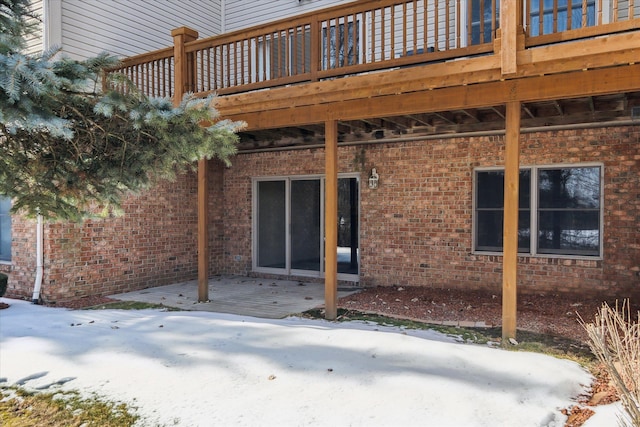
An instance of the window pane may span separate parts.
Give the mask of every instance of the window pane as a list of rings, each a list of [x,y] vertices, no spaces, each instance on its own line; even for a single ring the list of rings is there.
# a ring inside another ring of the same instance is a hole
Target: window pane
[[[7,261],[11,261],[11,217],[9,212],[11,207],[11,199],[9,198],[0,196],[0,260]]]
[[[493,0],[473,0],[471,3],[471,44],[487,43],[492,42],[493,38],[492,30],[493,12]],[[496,5],[496,26],[499,26],[499,3],[497,0]],[[481,13],[482,15],[482,22],[481,19]]]
[[[538,253],[556,253],[576,255],[599,255],[600,239],[600,211],[570,211],[551,210],[539,212]]]
[[[503,248],[503,221],[504,191],[504,171],[476,171],[476,250],[483,250],[500,252]],[[527,253],[530,251],[531,226],[530,203],[531,169],[521,169],[519,175],[519,207],[518,230],[518,251]]]
[[[478,211],[476,221],[477,249],[484,250],[492,250],[501,251],[502,249],[503,237],[503,210],[492,210],[490,211]]]
[[[566,0],[559,0],[555,6],[553,1],[545,0],[543,4],[544,7],[542,20],[543,24],[543,34],[550,34],[556,32],[562,32],[568,30],[567,20],[569,7]],[[583,14],[586,19],[585,26],[591,26],[595,25],[595,0],[587,0],[584,4],[586,7],[583,12],[583,1],[572,0],[570,8],[571,29],[578,29],[582,27]],[[530,2],[530,25],[529,32],[531,36],[536,36],[540,35],[540,4],[538,0],[534,0]]]
[[[540,209],[551,208],[576,209],[598,209],[600,205],[600,167],[583,168],[541,169],[538,174],[539,198],[539,205]]]
[[[257,265],[261,267],[280,268],[286,268],[286,240],[285,191],[285,181],[262,181],[258,183],[258,244]]]
[[[481,209],[488,208],[503,208],[504,204],[504,171],[482,171],[477,173],[476,183],[477,187],[476,193],[477,197],[476,202],[476,207]],[[519,209],[528,209],[530,206],[530,189],[531,173],[530,169],[521,169],[519,175]]]
[[[358,63],[359,55],[359,21],[355,22],[347,22],[346,28],[344,23],[338,25],[337,30],[335,25],[329,27],[327,36],[327,28],[323,28],[322,44],[323,66],[323,70],[332,69],[349,65],[354,65]],[[330,44],[327,50],[327,43]],[[329,58],[326,57],[328,52]]]
[[[477,187],[476,196],[477,194],[476,204],[477,208],[503,208],[504,182],[504,171],[483,171],[481,172],[477,172]]]
[[[358,180],[355,178],[340,178],[338,181],[338,252],[337,256],[338,262],[338,273],[354,274],[358,274],[358,205]]]
[[[320,180],[291,180],[291,268],[305,270],[320,271],[320,214],[321,210],[320,203]]]
[[[476,250],[494,251],[499,252],[503,250],[503,210],[496,210],[494,211],[479,211],[477,216],[476,227],[477,231]],[[528,253],[530,250],[530,238],[531,234],[530,225],[530,210],[520,210],[518,220],[518,252]]]

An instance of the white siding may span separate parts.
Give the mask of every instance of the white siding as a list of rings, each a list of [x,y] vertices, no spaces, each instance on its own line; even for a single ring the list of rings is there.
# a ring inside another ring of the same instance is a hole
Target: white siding
[[[94,56],[103,51],[107,51],[115,55],[124,57],[170,46],[173,42],[170,34],[171,30],[178,27],[187,26],[199,32],[200,37],[207,37],[221,33],[221,0],[215,0],[97,0],[62,0],[62,42],[63,52],[70,57],[79,59]]]
[[[316,10],[347,3],[350,3],[354,1],[326,0],[261,0],[257,1],[237,0],[225,0],[224,17],[225,15],[225,32],[229,32],[249,27]]]
[[[43,29],[41,23],[38,30],[32,34],[27,37],[26,42],[26,47],[25,51],[29,54],[34,54],[41,53],[43,49]],[[32,0],[30,3],[30,8],[33,13],[38,16],[42,19],[43,13],[43,0]]]
[[[640,17],[640,2],[637,0],[633,3],[633,7],[632,11],[630,10],[629,5],[629,0],[618,0],[618,13],[617,20],[626,20],[631,18],[636,18]],[[631,11],[631,15],[629,12]]]

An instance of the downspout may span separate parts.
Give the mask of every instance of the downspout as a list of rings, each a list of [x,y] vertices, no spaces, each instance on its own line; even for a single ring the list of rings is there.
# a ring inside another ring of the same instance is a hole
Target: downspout
[[[32,301],[35,305],[40,303],[40,292],[42,284],[43,276],[43,229],[42,216],[38,214],[37,218],[36,233],[36,274],[34,286]]]

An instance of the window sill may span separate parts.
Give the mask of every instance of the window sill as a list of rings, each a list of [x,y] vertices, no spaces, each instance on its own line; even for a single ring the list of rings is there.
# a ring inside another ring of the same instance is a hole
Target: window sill
[[[586,261],[602,261],[603,259],[602,255],[596,256],[574,255],[546,254],[538,254],[522,253],[518,253],[518,257],[535,258],[539,259],[543,258],[556,259],[579,260]],[[503,252],[477,251],[472,251],[471,254],[477,256],[503,256]]]

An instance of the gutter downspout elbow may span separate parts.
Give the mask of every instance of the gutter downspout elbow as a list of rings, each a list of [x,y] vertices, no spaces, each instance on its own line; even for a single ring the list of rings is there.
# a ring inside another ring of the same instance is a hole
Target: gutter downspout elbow
[[[35,304],[40,304],[40,292],[42,284],[43,276],[43,231],[42,216],[38,214],[37,218],[36,233],[36,274],[34,286],[32,301]]]

